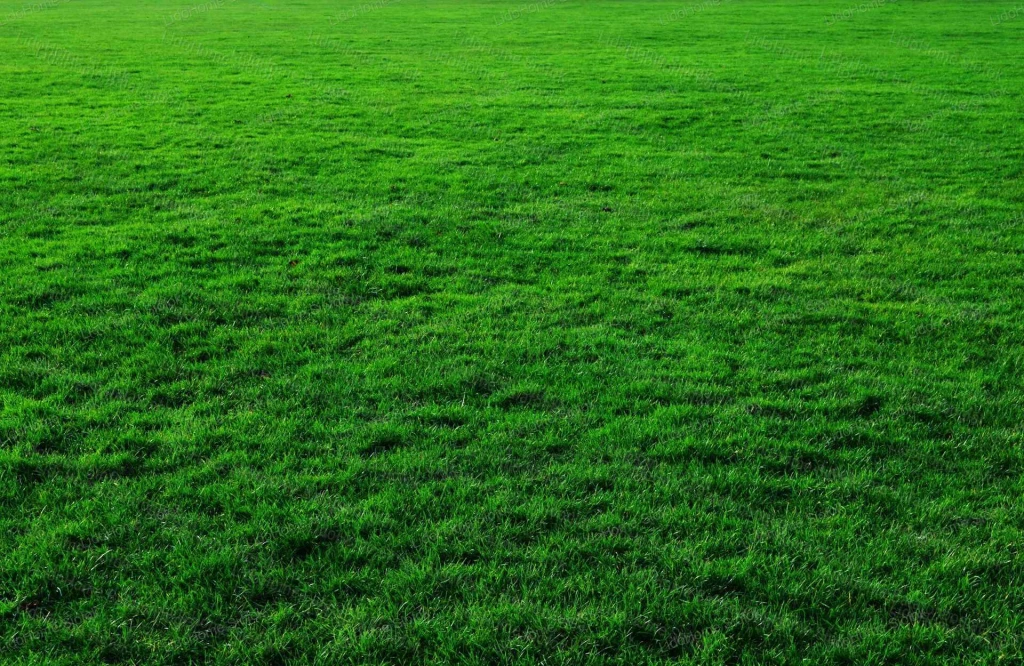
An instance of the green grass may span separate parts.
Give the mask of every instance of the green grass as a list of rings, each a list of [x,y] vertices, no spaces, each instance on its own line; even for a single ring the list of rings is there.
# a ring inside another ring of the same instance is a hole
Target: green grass
[[[727,0],[546,0],[238,1],[0,0],[0,662],[7,664],[801,663],[1020,664],[1024,653],[1024,314],[1024,9],[1011,2]]]

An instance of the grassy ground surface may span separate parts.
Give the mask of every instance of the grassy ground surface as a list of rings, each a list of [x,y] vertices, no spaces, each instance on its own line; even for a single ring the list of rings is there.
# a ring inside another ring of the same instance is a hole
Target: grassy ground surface
[[[2,0],[0,17],[0,663],[554,663],[1020,663],[1024,642],[1022,371],[1024,336],[1024,7],[1015,2],[589,1],[209,1],[45,0],[28,5]]]

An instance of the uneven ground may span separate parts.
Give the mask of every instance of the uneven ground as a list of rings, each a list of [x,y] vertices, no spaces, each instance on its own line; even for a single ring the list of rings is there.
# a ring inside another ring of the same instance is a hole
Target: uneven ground
[[[2,664],[564,663],[1021,663],[1024,641],[1022,362],[1024,358],[1024,6],[1014,2],[725,0],[699,2],[454,0],[130,2],[126,0],[0,0],[0,656]]]

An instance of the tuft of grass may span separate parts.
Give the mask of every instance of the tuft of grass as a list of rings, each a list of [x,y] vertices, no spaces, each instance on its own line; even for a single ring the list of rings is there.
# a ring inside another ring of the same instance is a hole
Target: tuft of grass
[[[446,0],[309,2],[60,0],[23,6],[0,0],[0,392],[0,662],[14,664],[814,663],[1011,664],[1024,654],[1022,381],[1024,201],[1021,176],[1024,69],[1013,2],[585,1]]]

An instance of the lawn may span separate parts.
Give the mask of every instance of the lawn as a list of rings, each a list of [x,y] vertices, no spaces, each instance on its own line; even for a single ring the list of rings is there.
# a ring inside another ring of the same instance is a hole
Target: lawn
[[[1024,651],[1024,5],[1016,1],[890,0],[294,0],[0,0],[0,664],[629,664],[1022,664]]]

